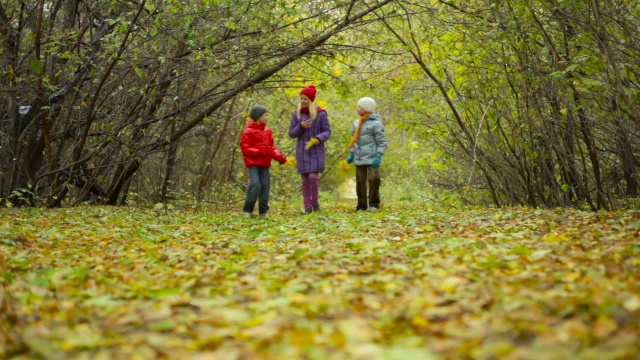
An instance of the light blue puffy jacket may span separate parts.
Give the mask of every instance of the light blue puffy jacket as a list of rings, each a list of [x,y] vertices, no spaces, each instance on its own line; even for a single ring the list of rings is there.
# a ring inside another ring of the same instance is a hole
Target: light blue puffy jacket
[[[387,146],[387,141],[385,133],[384,126],[378,113],[373,113],[364,121],[357,140],[349,152],[354,155],[354,165],[361,166],[365,165],[370,166],[377,155],[382,155],[385,153]],[[359,123],[359,119],[354,121],[352,128],[352,135],[354,134]]]

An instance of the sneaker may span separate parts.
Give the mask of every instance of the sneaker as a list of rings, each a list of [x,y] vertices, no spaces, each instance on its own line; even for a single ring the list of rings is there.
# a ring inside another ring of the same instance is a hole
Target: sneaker
[[[251,215],[253,215],[249,212],[244,212],[243,215],[244,218],[251,218]]]
[[[379,209],[375,207],[374,207],[370,207],[369,210],[369,212],[375,212]]]
[[[320,212],[320,208],[319,204],[314,204],[312,210],[315,212]]]
[[[258,215],[263,218],[267,218],[267,216],[268,218],[267,213],[262,213]]]

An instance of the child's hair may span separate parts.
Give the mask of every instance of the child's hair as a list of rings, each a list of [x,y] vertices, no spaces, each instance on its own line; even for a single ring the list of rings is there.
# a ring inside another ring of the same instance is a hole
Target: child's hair
[[[314,104],[316,103],[310,102],[309,105],[309,115],[311,120],[315,120],[316,119],[318,114],[317,105]],[[297,115],[299,119],[301,116],[301,111],[302,107],[300,104],[297,109]]]

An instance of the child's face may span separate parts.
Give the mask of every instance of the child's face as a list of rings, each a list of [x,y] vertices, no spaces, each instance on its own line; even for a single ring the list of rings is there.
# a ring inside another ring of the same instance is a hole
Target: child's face
[[[308,107],[311,102],[311,101],[306,95],[302,94],[301,93],[300,98],[301,107]]]
[[[368,112],[360,106],[359,107],[358,105],[356,110],[358,115],[361,116]]]
[[[264,114],[255,121],[258,122],[258,123],[266,125],[268,121],[268,113],[266,113]]]

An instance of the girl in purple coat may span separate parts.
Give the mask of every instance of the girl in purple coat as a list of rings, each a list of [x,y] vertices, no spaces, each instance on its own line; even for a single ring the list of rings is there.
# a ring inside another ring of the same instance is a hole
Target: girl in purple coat
[[[296,111],[293,112],[289,133],[290,137],[297,138],[296,151],[296,155],[297,169],[302,178],[302,190],[305,212],[320,211],[319,200],[318,196],[319,192],[319,173],[323,173],[325,166],[325,152],[326,154],[325,142],[331,137],[331,130],[328,118],[327,112],[314,103],[316,93],[316,89],[312,84],[302,90],[300,94],[300,104]]]

